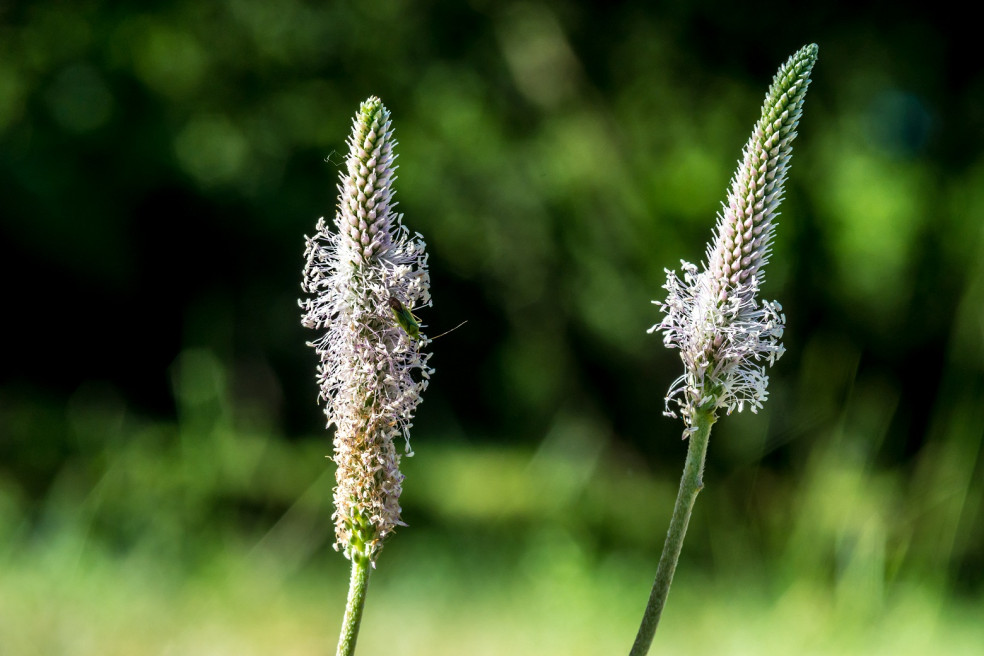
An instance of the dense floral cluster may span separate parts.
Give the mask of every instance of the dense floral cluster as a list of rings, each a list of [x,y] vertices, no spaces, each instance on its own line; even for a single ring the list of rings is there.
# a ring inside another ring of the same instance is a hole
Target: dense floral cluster
[[[666,346],[680,349],[686,372],[672,384],[666,398],[666,413],[675,416],[671,404],[677,405],[692,431],[694,413],[699,409],[725,408],[729,412],[742,410],[747,404],[754,413],[766,401],[768,380],[764,363],[772,364],[784,353],[781,341],[785,318],[778,303],[757,300],[759,285],[764,281],[763,267],[768,261],[784,185],[811,72],[817,56],[817,45],[807,46],[796,53],[779,69],[766,96],[761,117],[743,151],[742,160],[730,184],[729,195],[718,218],[713,239],[707,250],[707,266],[701,271],[693,264],[682,262],[683,279],[675,272],[667,271],[667,298],[659,304],[666,317],[649,331],[662,331]]]
[[[415,411],[432,371],[428,364],[430,355],[421,350],[429,342],[424,335],[411,335],[395,320],[392,308],[397,305],[407,308],[430,304],[425,243],[419,234],[411,235],[394,209],[392,184],[396,167],[390,115],[377,97],[364,102],[354,120],[345,172],[341,176],[339,203],[332,231],[323,217],[317,224],[317,235],[307,239],[302,287],[309,296],[301,301],[303,325],[323,332],[311,345],[320,357],[318,380],[329,426],[335,425],[334,460],[337,466],[335,495],[336,546],[349,557],[374,560],[384,538],[400,524],[402,480],[395,440],[402,435],[409,451],[409,433]]]

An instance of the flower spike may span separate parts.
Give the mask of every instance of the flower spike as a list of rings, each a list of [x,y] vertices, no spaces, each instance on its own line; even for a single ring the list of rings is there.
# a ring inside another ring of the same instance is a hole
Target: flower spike
[[[656,302],[664,314],[663,320],[648,331],[662,331],[665,346],[679,349],[685,372],[672,383],[666,397],[666,415],[675,416],[678,409],[685,422],[684,438],[689,438],[684,470],[650,596],[630,656],[644,656],[648,653],[670,589],[696,497],[704,487],[703,470],[711,431],[719,409],[742,411],[746,405],[755,413],[766,402],[768,380],[765,364],[771,365],[785,352],[781,343],[785,320],[780,304],[757,299],[768,259],[796,131],[818,49],[814,44],[803,47],[780,67],[765,98],[762,113],[748,141],[716,225],[703,270],[683,260],[682,275],[667,270],[666,299]]]
[[[419,234],[411,235],[394,209],[395,145],[389,112],[377,97],[366,99],[354,119],[345,171],[340,178],[338,207],[332,231],[323,217],[317,224],[317,235],[307,239],[302,287],[308,297],[301,301],[303,325],[323,333],[310,344],[319,355],[318,382],[328,424],[336,426],[333,457],[337,467],[335,493],[336,549],[342,550],[348,559],[374,562],[384,539],[401,524],[399,499],[403,478],[394,439],[403,436],[408,456],[411,421],[433,371],[427,363],[431,355],[423,350],[429,340],[417,329],[413,337],[395,320],[391,308],[395,302],[406,309],[430,304],[425,243]]]
[[[688,426],[685,438],[693,429],[696,410],[725,408],[728,413],[743,410],[746,405],[755,413],[767,399],[768,378],[764,364],[773,364],[784,352],[781,340],[786,319],[778,302],[758,301],[758,289],[764,279],[763,267],[769,259],[779,205],[782,199],[795,136],[818,48],[814,43],[799,50],[779,69],[767,94],[760,118],[744,148],[741,162],[731,181],[728,196],[718,216],[713,239],[706,250],[707,264],[702,272],[693,264],[682,262],[683,277],[667,270],[666,299],[657,303],[666,317],[648,332],[662,331],[666,347],[679,348],[686,372],[672,384],[666,398],[666,415],[677,416],[672,406],[677,406]]]

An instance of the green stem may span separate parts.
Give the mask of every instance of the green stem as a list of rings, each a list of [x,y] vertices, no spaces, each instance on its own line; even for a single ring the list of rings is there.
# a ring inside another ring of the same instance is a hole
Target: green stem
[[[346,609],[337,650],[337,656],[354,656],[356,644],[364,607],[371,569],[370,560],[366,557],[357,553],[352,555],[352,568],[348,598]]]
[[[716,419],[715,410],[697,410],[694,420],[695,431],[689,436],[689,446],[683,473],[667,536],[658,566],[651,594],[634,644],[629,656],[644,656],[648,653],[669,591],[680,554],[691,514],[697,495],[703,487],[702,476],[711,427]]]

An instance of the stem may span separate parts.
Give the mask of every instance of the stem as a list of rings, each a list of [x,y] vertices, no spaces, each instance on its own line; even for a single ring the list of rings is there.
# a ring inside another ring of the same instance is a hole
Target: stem
[[[680,554],[691,514],[697,495],[703,487],[702,476],[711,427],[716,419],[714,408],[706,410],[698,410],[694,417],[695,432],[691,433],[685,465],[667,536],[659,562],[651,594],[634,644],[629,656],[645,656],[649,651],[669,591]]]
[[[369,558],[355,552],[352,556],[352,569],[347,604],[340,636],[337,651],[337,656],[354,656],[356,644],[364,607],[371,569]]]

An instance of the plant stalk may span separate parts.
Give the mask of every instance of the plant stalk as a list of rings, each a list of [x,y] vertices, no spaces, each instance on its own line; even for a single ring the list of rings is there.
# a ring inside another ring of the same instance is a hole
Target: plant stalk
[[[667,536],[659,562],[653,586],[635,642],[629,656],[644,656],[648,653],[665,604],[679,558],[691,514],[697,495],[703,487],[702,477],[711,427],[716,419],[715,409],[699,410],[694,415],[694,431],[689,438],[689,445],[683,473]]]
[[[369,558],[359,554],[352,554],[352,569],[347,604],[337,650],[337,656],[354,656],[356,644],[364,607],[371,569]]]

